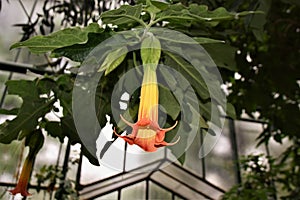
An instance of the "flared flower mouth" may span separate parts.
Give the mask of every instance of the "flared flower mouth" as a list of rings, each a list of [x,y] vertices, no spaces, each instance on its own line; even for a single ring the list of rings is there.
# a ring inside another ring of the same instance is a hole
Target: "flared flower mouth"
[[[32,195],[27,191],[28,184],[30,177],[33,165],[33,159],[31,159],[30,160],[29,155],[25,160],[18,182],[16,186],[13,190],[9,190],[9,192],[13,195],[20,194],[24,197]]]
[[[114,131],[117,136],[124,139],[127,143],[131,145],[136,144],[144,150],[148,152],[152,152],[156,151],[158,147],[168,146],[176,144],[180,138],[176,141],[172,143],[168,143],[164,141],[165,137],[165,133],[173,129],[177,125],[177,121],[172,127],[164,129],[159,126],[158,121],[158,105],[159,95],[158,88],[156,71],[150,66],[144,66],[144,75],[141,90],[139,109],[138,117],[138,121],[134,124],[129,122],[121,116],[122,121],[132,128],[131,134],[125,136],[121,136]]]

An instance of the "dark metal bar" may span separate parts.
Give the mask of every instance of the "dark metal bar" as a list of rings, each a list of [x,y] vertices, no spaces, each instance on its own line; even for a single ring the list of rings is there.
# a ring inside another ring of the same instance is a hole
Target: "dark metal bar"
[[[232,119],[228,119],[229,123],[230,138],[231,144],[233,151],[233,160],[235,163],[236,180],[238,184],[242,183],[242,181],[240,167],[238,151],[236,136],[235,127],[234,121]]]
[[[33,72],[34,73],[42,75],[47,74],[56,74],[54,73],[56,72],[52,71],[41,69],[38,68],[33,65],[29,64],[20,63],[5,61],[0,61],[0,70],[12,72],[18,73],[25,74],[29,71]]]
[[[83,153],[84,152],[80,151],[80,156],[78,164],[77,172],[76,177],[76,187],[75,185],[76,191],[78,191],[82,189],[82,186],[80,182],[81,178],[82,163],[83,157]]]
[[[203,149],[201,157],[203,158],[201,158],[202,168],[202,175],[203,179],[206,179],[206,171],[205,160],[205,156],[203,156],[204,152],[204,148],[201,149]],[[204,145],[203,140],[203,130],[201,127],[200,132],[200,141],[201,147]]]
[[[145,195],[145,199],[148,200],[149,200],[149,179],[147,179],[146,182]]]
[[[71,146],[70,141],[68,141],[67,146],[65,153],[65,155],[62,171],[62,176],[60,180],[60,185],[59,183],[60,190],[56,193],[58,193],[57,195],[57,199],[62,199],[62,196],[65,191],[64,188],[64,184],[66,177],[68,169],[68,165],[70,153]]]
[[[249,122],[258,123],[264,124],[268,124],[268,122],[261,120],[246,118],[238,118],[234,120]],[[229,120],[233,120],[233,119],[227,116],[220,116],[223,117]]]
[[[123,172],[127,171],[126,170],[126,165],[127,151],[127,142],[125,142],[124,149],[124,153],[123,166]]]
[[[28,187],[28,188],[32,189],[36,189],[38,188],[42,190],[46,190],[49,188],[46,186],[41,186],[33,185],[29,184]],[[16,185],[16,183],[10,183],[4,182],[0,182],[0,186],[3,187],[15,187]]]
[[[118,192],[118,200],[121,200],[121,191],[123,190],[119,189]]]

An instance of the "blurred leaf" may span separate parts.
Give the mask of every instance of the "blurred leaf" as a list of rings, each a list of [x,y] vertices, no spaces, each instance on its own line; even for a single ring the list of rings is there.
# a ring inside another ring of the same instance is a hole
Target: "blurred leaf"
[[[258,10],[263,12],[266,14],[256,14],[252,16],[249,26],[251,29],[257,40],[262,41],[263,41],[264,33],[264,27],[267,21],[266,16],[267,18],[267,12],[268,14],[271,4],[271,0],[265,0],[263,1],[259,1],[259,5],[257,9]]]

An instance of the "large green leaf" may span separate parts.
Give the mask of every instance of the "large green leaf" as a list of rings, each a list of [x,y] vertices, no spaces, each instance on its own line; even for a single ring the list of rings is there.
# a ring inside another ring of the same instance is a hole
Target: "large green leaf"
[[[160,86],[159,89],[159,102],[161,106],[163,106],[169,116],[174,120],[177,118],[180,112],[180,106],[178,102],[174,96],[169,89],[166,88],[162,86]]]
[[[106,24],[111,24],[120,26],[125,24],[126,25],[138,22],[140,23],[142,22],[143,23],[139,18],[142,11],[142,4],[134,6],[127,5],[123,5],[118,9],[107,11],[103,13],[102,13],[101,17],[102,21]]]
[[[45,130],[47,131],[48,135],[49,135],[55,138],[56,136],[62,144],[64,141],[64,139],[65,135],[64,135],[62,130],[61,123],[59,122],[52,121],[48,121],[45,126]]]
[[[89,33],[88,36],[88,40],[86,43],[82,44],[76,44],[69,46],[64,47],[56,49],[53,50],[51,54],[52,57],[60,57],[62,56],[67,57],[74,61],[81,62],[83,62],[90,52],[98,45],[103,41],[111,36],[113,34],[109,31],[103,31],[105,32],[97,33]]]
[[[190,64],[182,58],[181,57],[176,55],[169,52],[164,52],[168,57],[166,58],[165,63],[167,65],[174,68],[185,75],[196,91],[199,95],[201,97],[204,99],[210,98],[209,97],[209,93],[206,84],[197,70]]]
[[[53,33],[47,36],[36,36],[29,39],[25,41],[16,43],[11,46],[11,49],[23,47],[27,47],[33,53],[44,53],[52,51],[56,49],[76,44],[82,44],[87,42],[88,40],[88,34],[91,33],[101,33],[105,30],[101,28],[100,28],[98,24],[97,23],[93,23],[88,26],[83,28],[77,27],[67,28]]]
[[[22,132],[23,137],[35,130],[39,122],[39,119],[47,114],[52,108],[53,102],[54,104],[54,99],[50,100],[46,98],[40,98],[39,95],[37,86],[36,81],[28,81],[23,80],[19,81],[7,81],[8,91],[9,94],[14,94],[18,95],[23,98],[23,103],[18,112],[17,117],[12,120],[8,120],[4,123],[0,125],[0,142],[5,143],[9,143],[13,140],[18,139],[20,133]]]
[[[235,57],[237,50],[238,49],[227,44],[222,44],[216,43],[214,44],[202,44],[202,45],[204,48],[212,58],[215,63],[218,67],[222,67],[228,69],[232,71],[236,71],[237,69],[236,64]]]
[[[169,8],[157,14],[156,22],[157,21],[166,21],[173,22],[187,26],[192,22],[201,23],[205,23],[210,25],[215,26],[221,21],[227,20],[231,20],[240,17],[238,16],[243,16],[256,13],[262,13],[260,12],[255,12],[251,11],[238,13],[232,12],[227,11],[224,7],[220,7],[212,11],[209,11],[207,6],[203,5],[193,4],[189,5],[189,7],[186,7],[179,3],[178,4],[174,4],[169,6]]]

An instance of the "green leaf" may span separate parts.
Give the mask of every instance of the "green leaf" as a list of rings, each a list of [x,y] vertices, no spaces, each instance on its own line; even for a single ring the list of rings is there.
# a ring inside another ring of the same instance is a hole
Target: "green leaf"
[[[155,14],[161,11],[161,9],[160,9],[154,5],[153,6],[153,1],[147,0],[146,2],[147,6],[143,9],[146,11],[151,15]]]
[[[237,48],[231,46],[227,44],[220,44],[214,43],[216,44],[202,44],[202,45],[204,48],[212,58],[215,63],[218,67],[222,67],[228,69],[232,71],[237,71],[236,63],[235,58]]]
[[[260,14],[256,14],[252,16],[250,17],[252,17],[250,22],[249,26],[251,29],[257,40],[258,39],[259,41],[263,41],[264,33],[264,27],[267,21],[266,17],[268,16],[265,14],[264,15]],[[270,9],[271,5],[271,0],[265,0],[263,1],[259,1],[259,5],[257,9],[258,10],[264,12],[264,13],[268,13]]]
[[[169,89],[166,88],[162,86],[160,86],[159,89],[159,101],[160,105],[162,105],[165,109],[168,115],[174,120],[177,118],[180,112],[180,106],[178,102],[174,96]]]
[[[58,31],[47,36],[36,36],[29,39],[25,41],[16,43],[11,46],[11,49],[23,47],[27,47],[33,53],[44,53],[52,51],[56,49],[76,44],[82,44],[87,42],[88,40],[88,34],[91,33],[101,33],[105,30],[101,28],[100,28],[98,24],[97,23],[93,23],[88,26],[84,28],[76,27],[68,28]]]
[[[34,99],[39,98],[39,94],[37,89],[36,87],[36,83],[35,81],[23,80],[10,80],[5,83],[8,88],[8,94],[17,95],[23,98],[30,98]]]
[[[151,29],[150,31],[155,34],[155,35],[159,40],[163,40],[167,42],[175,43],[186,44],[199,44],[216,43],[223,43],[225,42],[221,40],[217,40],[205,37],[194,37],[192,40],[191,38],[186,36],[187,35],[177,34],[175,38],[169,37],[168,36],[164,31],[164,29]]]
[[[194,37],[193,39],[199,43],[197,44],[203,44],[218,43],[224,43],[226,42],[222,40],[218,40],[204,37]]]
[[[179,25],[190,27],[193,23],[197,23],[204,24],[202,23],[212,26],[216,26],[221,21],[228,20],[232,20],[238,18],[238,17],[256,13],[261,13],[259,12],[249,11],[240,13],[228,12],[224,7],[220,7],[212,11],[209,11],[207,6],[195,4],[192,4],[188,7],[183,6],[182,4],[178,3],[179,4],[174,4],[169,6],[168,8],[161,12],[157,14],[157,18],[156,18],[155,22],[162,21],[167,21],[172,23],[178,26]]]
[[[48,135],[50,135],[55,138],[56,136],[62,144],[64,141],[65,134],[64,136],[60,122],[50,121],[48,121],[45,126],[45,130],[47,131]]]
[[[83,62],[90,52],[98,45],[103,41],[110,37],[113,34],[110,32],[105,31],[101,33],[89,33],[88,35],[88,39],[87,43],[81,44],[76,44],[69,46],[64,47],[53,50],[51,54],[52,57],[60,57],[62,56],[67,57],[72,60],[78,62]]]
[[[200,96],[204,99],[210,98],[209,97],[209,93],[206,84],[197,70],[190,64],[182,58],[169,52],[164,51],[164,53],[168,56],[166,59],[165,64],[169,66],[173,67],[176,69],[176,64],[180,67],[178,68],[177,66],[177,70],[180,72],[184,72],[186,74],[182,74],[187,78],[194,88],[199,95]]]
[[[101,71],[105,71],[105,75],[107,75],[116,68],[122,63],[126,56],[128,51],[127,47],[122,47],[112,51],[107,55],[100,68],[98,71],[101,72]]]
[[[17,117],[10,121],[8,120],[3,124],[0,125],[0,142],[3,143],[7,144],[11,142],[13,140],[18,139],[18,136],[21,131],[30,132],[36,129],[38,122],[39,118],[43,116],[49,112],[52,108],[54,101],[50,101],[46,102],[46,101],[42,99],[36,100],[31,100],[27,99],[29,100],[24,101],[17,116]]]
[[[131,24],[137,22],[144,24],[139,18],[142,11],[142,5],[131,6],[129,5],[123,5],[118,9],[107,11],[101,14],[101,18],[102,20],[105,24],[109,24],[118,25],[118,26],[126,24],[126,25]]]
[[[226,112],[227,116],[231,117],[232,119],[236,119],[236,114],[234,106],[230,103],[227,103],[226,108]]]
[[[8,94],[13,94],[18,95],[22,98],[23,102],[16,117],[12,120],[8,120],[4,123],[0,125],[0,142],[5,143],[9,143],[13,140],[18,139],[19,134],[23,131],[23,137],[25,137],[33,131],[35,130],[39,122],[39,119],[49,112],[52,108],[55,99],[50,100],[46,98],[40,98],[38,89],[37,84],[37,80],[32,81],[20,80],[13,80],[7,82]]]
[[[0,114],[7,115],[17,115],[19,111],[19,108],[15,108],[8,110],[4,109],[0,109]]]
[[[159,9],[162,10],[166,10],[169,6],[171,4],[157,0],[152,0],[151,3],[153,5]]]

